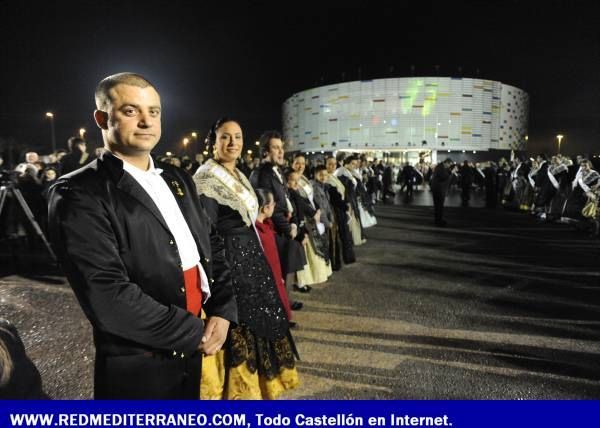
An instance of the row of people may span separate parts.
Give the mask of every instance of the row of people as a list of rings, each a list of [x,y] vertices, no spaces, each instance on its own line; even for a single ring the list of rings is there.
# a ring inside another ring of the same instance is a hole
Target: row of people
[[[365,241],[360,187],[353,166],[356,160],[351,156],[338,167],[333,159],[331,179],[326,168],[316,172],[317,178],[310,182],[304,175],[304,157],[296,156],[289,170],[283,170],[284,148],[280,133],[267,131],[261,138],[262,164],[247,178],[237,166],[243,147],[243,133],[238,121],[225,118],[214,123],[207,138],[212,156],[191,175],[181,168],[154,160],[150,155],[161,135],[161,99],[151,82],[140,75],[125,73],[106,78],[97,86],[95,119],[102,132],[106,149],[97,160],[71,174],[62,177],[49,190],[49,229],[52,242],[66,275],[94,329],[96,348],[96,398],[274,398],[299,384],[296,362],[299,356],[290,330],[294,305],[290,288],[310,293],[309,285],[326,281],[337,268],[356,259],[352,247]]]

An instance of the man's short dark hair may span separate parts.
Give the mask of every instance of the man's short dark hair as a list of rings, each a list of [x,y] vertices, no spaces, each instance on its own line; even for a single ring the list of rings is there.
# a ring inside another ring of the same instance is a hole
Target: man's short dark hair
[[[259,139],[261,155],[263,158],[267,156],[269,152],[270,148],[270,141],[273,139],[282,139],[282,136],[280,132],[276,130],[270,130],[264,132]]]
[[[112,102],[113,101],[110,95],[110,90],[120,84],[134,86],[142,88],[151,87],[156,89],[154,85],[148,81],[149,80],[139,74],[128,72],[124,72],[109,76],[100,81],[97,86],[95,92],[96,109],[105,111]]]

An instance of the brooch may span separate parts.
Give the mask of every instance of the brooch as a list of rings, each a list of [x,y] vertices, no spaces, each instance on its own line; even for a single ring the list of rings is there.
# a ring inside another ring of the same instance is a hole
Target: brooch
[[[171,183],[174,188],[177,195],[178,196],[183,197],[184,195],[183,191],[182,190],[178,181],[173,180]]]

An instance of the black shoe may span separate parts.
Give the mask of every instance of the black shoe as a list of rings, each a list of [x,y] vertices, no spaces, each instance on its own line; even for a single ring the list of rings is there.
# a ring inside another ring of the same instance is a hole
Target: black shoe
[[[303,307],[303,303],[298,301],[296,301],[291,304],[291,309],[297,311],[302,309]]]
[[[306,285],[302,287],[300,287],[296,284],[294,284],[293,287],[294,291],[296,291],[302,293],[309,293],[311,289],[312,288]]]
[[[289,324],[289,328],[291,329],[295,329],[297,327],[297,323],[293,321],[289,321],[288,324]]]

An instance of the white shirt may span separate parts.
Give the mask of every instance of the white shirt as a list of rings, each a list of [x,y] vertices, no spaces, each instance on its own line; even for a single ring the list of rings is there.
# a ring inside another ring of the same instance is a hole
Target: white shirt
[[[201,289],[205,297],[205,302],[210,296],[210,290],[207,276],[201,264],[199,263],[200,257],[194,238],[174,196],[164,179],[161,178],[162,169],[155,168],[152,158],[149,156],[149,167],[147,171],[143,171],[122,159],[123,163],[123,169],[133,177],[141,186],[151,198],[159,210],[175,240],[181,261],[182,270],[186,270],[198,266],[201,282]]]

